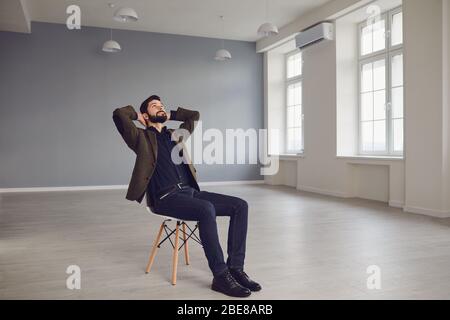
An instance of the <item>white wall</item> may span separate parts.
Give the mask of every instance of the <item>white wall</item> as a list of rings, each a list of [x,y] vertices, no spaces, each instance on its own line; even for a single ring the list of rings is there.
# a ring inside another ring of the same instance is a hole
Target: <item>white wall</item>
[[[409,211],[439,216],[446,216],[449,210],[445,204],[443,188],[445,177],[445,166],[448,166],[448,160],[444,158],[444,153],[447,148],[444,144],[443,99],[443,0],[406,0],[403,7],[404,27],[405,104],[405,148],[407,160],[405,164],[405,207]]]
[[[444,138],[446,149],[444,153],[446,165],[444,167],[446,170],[445,180],[443,193],[445,201],[444,205],[449,211],[450,207],[450,127],[450,58],[450,0],[444,1],[443,20],[444,25],[443,29],[444,31],[443,35],[444,39],[444,52],[447,53],[443,55],[444,67],[444,79],[443,83],[444,99],[444,115],[443,120],[445,125]]]
[[[316,190],[320,192],[345,196],[350,194],[346,183],[347,177],[346,164],[336,158],[336,53],[335,41],[318,43],[303,50],[303,99],[305,155],[299,162],[297,175],[298,189],[312,191]]]
[[[270,110],[270,112],[266,114],[267,127],[269,131],[274,130],[279,130],[279,137],[278,141],[272,140],[269,141],[268,150],[268,154],[276,154],[276,150],[283,153],[285,144],[285,137],[283,129],[285,125],[284,107],[285,101],[285,80],[284,55],[278,52],[268,52],[263,54],[266,67],[266,75],[269,80],[265,83],[268,89],[266,93],[266,100],[269,107],[265,110]]]
[[[443,50],[443,83],[442,87],[443,93],[443,115],[442,119],[443,127],[443,184],[442,189],[443,207],[449,210],[450,208],[450,0],[445,0],[443,3],[442,17],[443,21],[443,32],[442,36]]]
[[[358,117],[358,59],[357,51],[358,41],[358,31],[353,22],[340,19],[335,22],[335,26],[336,44],[336,48],[337,92],[337,100],[336,104],[337,114],[337,155],[344,156],[353,155],[357,153]]]

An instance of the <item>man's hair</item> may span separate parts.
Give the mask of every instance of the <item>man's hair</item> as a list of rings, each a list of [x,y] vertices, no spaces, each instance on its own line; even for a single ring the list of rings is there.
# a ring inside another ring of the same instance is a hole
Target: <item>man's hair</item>
[[[157,95],[151,95],[150,97],[143,101],[140,107],[140,113],[147,113],[147,111],[148,103],[153,100],[157,100],[161,101],[161,98]]]

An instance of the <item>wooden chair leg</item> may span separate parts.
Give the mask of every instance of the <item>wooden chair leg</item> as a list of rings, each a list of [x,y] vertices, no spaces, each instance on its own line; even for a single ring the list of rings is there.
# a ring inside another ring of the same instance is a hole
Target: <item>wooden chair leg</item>
[[[174,242],[173,261],[172,280],[172,285],[176,285],[177,271],[178,257],[178,253],[179,245],[178,247],[179,239],[179,221],[177,221],[176,224],[175,238]]]
[[[155,257],[158,247],[159,242],[165,225],[165,220],[161,225],[157,236],[153,245],[151,253],[146,269],[145,273],[149,273]]]
[[[186,235],[186,224],[184,223],[182,224],[183,230],[183,235],[184,245],[185,261],[186,265],[188,265],[190,264],[189,259],[188,245],[188,241]]]

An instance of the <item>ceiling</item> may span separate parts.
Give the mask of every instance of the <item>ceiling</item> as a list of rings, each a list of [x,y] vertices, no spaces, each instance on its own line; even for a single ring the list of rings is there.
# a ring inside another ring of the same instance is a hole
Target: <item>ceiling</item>
[[[266,21],[266,2],[262,0],[116,0],[8,0],[8,2],[15,1],[21,3],[27,16],[32,21],[59,23],[65,23],[67,17],[66,10],[67,5],[76,4],[81,7],[81,25],[110,28],[207,37],[247,41],[256,41],[260,38],[256,34],[257,27]],[[274,23],[280,28],[307,12],[326,3],[331,0],[268,0],[268,15],[267,20]],[[112,17],[114,10],[108,7],[109,2],[115,3],[117,7],[128,6],[134,8],[140,17],[138,22],[122,23],[114,21]],[[224,16],[225,21],[221,22],[220,15]],[[21,30],[7,30],[11,31],[24,32]]]

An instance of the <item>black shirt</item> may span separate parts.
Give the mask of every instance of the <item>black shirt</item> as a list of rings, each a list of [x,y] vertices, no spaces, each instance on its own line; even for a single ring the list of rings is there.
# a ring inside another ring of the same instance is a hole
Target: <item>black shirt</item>
[[[160,132],[152,126],[146,129],[154,132],[157,139],[158,149],[155,169],[148,185],[148,190],[153,197],[161,190],[181,182],[188,184],[190,184],[190,179],[188,171],[189,169],[186,163],[175,164],[171,158],[171,153],[173,148],[176,148],[176,142],[171,140],[171,133],[165,125]]]

